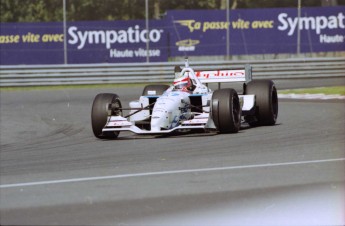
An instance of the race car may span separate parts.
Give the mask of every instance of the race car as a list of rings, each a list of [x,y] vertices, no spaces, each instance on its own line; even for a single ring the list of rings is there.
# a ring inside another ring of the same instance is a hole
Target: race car
[[[100,139],[116,139],[121,131],[128,131],[138,134],[168,134],[174,131],[215,131],[219,133],[236,133],[240,130],[242,122],[254,126],[260,126],[275,125],[278,114],[278,99],[276,86],[272,80],[252,80],[251,66],[246,65],[242,68],[194,71],[189,65],[188,59],[186,59],[184,67],[175,66],[175,77],[172,85],[147,85],[138,100],[131,101],[128,108],[123,108],[118,94],[104,93],[98,94],[93,101],[91,116],[93,134]],[[232,83],[239,82],[243,83],[243,94],[238,94],[234,88],[220,88],[220,83]],[[218,83],[219,89],[213,91],[208,87],[208,83]],[[126,115],[122,115],[125,110],[130,112]]]

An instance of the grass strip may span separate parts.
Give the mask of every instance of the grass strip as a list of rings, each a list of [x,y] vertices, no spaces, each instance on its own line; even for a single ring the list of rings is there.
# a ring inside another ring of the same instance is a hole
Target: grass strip
[[[345,86],[333,86],[331,87],[321,87],[313,88],[295,89],[291,89],[278,91],[279,94],[316,94],[335,95],[345,95]]]
[[[0,91],[16,91],[37,90],[48,90],[71,89],[80,89],[103,88],[115,88],[138,87],[142,87],[149,84],[145,83],[135,83],[133,84],[106,84],[84,85],[63,85],[45,86],[41,86],[19,87],[0,87]],[[324,87],[310,88],[296,89],[278,90],[279,95],[280,94],[314,94],[337,95],[345,95],[345,86],[334,86],[330,87]]]
[[[78,85],[62,85],[42,86],[37,86],[17,87],[0,87],[0,91],[21,91],[40,90],[50,90],[69,89],[84,89],[103,88],[117,88],[136,87],[142,87],[149,84],[150,83],[136,83],[130,84],[125,83],[123,84],[98,84]]]

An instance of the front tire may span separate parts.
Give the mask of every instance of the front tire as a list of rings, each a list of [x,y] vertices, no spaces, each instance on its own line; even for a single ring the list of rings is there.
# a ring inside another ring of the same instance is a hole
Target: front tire
[[[245,94],[255,94],[255,103],[256,109],[254,119],[247,115],[248,123],[252,126],[269,126],[275,124],[278,116],[278,99],[277,90],[273,81],[269,80],[255,80],[257,81],[252,81],[247,84]]]
[[[234,89],[225,89],[217,90],[213,93],[212,98],[212,104],[211,108],[212,118],[217,128],[220,133],[236,133],[239,131],[241,123],[241,110],[239,98],[237,93]]]
[[[102,129],[103,129],[107,121],[108,115],[108,106],[109,104],[113,104],[117,105],[118,108],[121,108],[121,103],[118,96],[119,95],[107,93],[101,93],[96,96],[93,102],[91,115],[92,129],[95,136],[96,137],[100,139],[114,139],[118,137],[119,133],[120,132],[112,132],[102,133]],[[115,115],[119,115],[123,112],[119,111],[115,113],[114,111]]]

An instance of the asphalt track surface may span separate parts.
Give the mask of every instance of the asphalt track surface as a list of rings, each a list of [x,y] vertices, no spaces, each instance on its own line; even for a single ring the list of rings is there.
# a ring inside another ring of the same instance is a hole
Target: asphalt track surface
[[[140,136],[129,133],[121,133],[118,140],[97,140],[92,133],[90,123],[91,104],[95,95],[102,92],[117,92],[125,104],[141,95],[142,87],[112,88],[18,91],[1,92],[1,142],[0,225],[216,225],[345,225],[345,105],[344,100],[310,101],[280,100],[278,122],[276,126],[251,128],[244,126],[238,134],[197,133],[158,137],[152,136]],[[278,83],[278,88],[292,88],[314,83],[293,83]],[[314,81],[319,87],[320,81]]]

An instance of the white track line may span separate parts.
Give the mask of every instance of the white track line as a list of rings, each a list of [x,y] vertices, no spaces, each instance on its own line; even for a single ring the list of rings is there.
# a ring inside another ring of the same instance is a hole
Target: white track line
[[[180,174],[193,173],[206,172],[217,171],[232,170],[243,169],[256,168],[273,167],[294,165],[311,164],[320,163],[333,162],[344,161],[345,158],[340,158],[336,159],[317,160],[294,162],[277,163],[259,164],[255,165],[235,166],[223,167],[209,168],[197,169],[177,170],[169,171],[153,172],[130,174],[115,175],[94,177],[76,178],[60,180],[55,180],[35,182],[20,183],[14,184],[6,184],[0,185],[0,188],[9,188],[24,187],[42,185],[46,185],[68,183],[83,182],[101,180],[117,179],[126,178],[137,177],[156,176],[165,175]]]
[[[278,94],[278,98],[287,99],[303,99],[308,100],[312,99],[321,100],[328,100],[335,99],[344,100],[345,98],[345,96],[344,95],[340,95],[334,94],[336,95],[317,94],[296,94],[290,93],[292,94]]]

